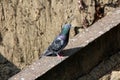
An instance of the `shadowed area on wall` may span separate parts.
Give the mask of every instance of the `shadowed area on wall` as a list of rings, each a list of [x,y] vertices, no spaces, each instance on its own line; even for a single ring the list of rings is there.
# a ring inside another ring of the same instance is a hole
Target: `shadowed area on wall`
[[[0,80],[8,80],[8,78],[9,78],[15,74],[19,72],[20,72],[20,68],[19,70],[14,64],[9,61],[3,56],[2,56],[0,52]]]

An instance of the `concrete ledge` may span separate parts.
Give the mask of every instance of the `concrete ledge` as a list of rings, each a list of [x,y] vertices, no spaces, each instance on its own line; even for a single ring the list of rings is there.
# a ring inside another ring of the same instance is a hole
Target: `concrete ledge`
[[[72,39],[70,41],[64,52],[66,54],[62,61],[55,57],[44,57],[37,61],[32,64],[14,76],[9,79],[10,80],[35,80],[33,79],[40,80],[72,80],[76,79],[84,74],[85,74],[88,72],[100,62],[106,58],[112,55],[118,51],[120,50],[120,7],[105,17],[100,20],[90,27],[87,29],[89,30],[84,33],[82,33],[77,35]],[[68,57],[67,55],[72,55]]]

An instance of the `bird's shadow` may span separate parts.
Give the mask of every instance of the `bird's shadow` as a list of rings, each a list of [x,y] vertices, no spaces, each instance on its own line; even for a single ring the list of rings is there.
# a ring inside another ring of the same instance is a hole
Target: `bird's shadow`
[[[75,52],[80,50],[82,47],[75,47],[77,48],[73,48],[62,50],[60,54],[63,56],[70,56],[75,53]]]

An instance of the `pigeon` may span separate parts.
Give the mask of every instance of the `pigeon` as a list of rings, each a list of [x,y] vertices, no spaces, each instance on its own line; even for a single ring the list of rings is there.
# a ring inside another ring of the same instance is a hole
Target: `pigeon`
[[[56,37],[50,45],[43,54],[45,56],[54,56],[52,55],[56,56],[61,57],[59,53],[65,48],[68,43],[69,39],[69,34],[71,26],[71,24],[64,24],[60,34]]]

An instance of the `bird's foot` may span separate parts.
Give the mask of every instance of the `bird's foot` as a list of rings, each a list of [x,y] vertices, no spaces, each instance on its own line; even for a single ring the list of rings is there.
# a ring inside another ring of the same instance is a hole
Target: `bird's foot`
[[[63,57],[62,55],[58,54],[57,53],[57,57],[60,59],[64,58]]]

